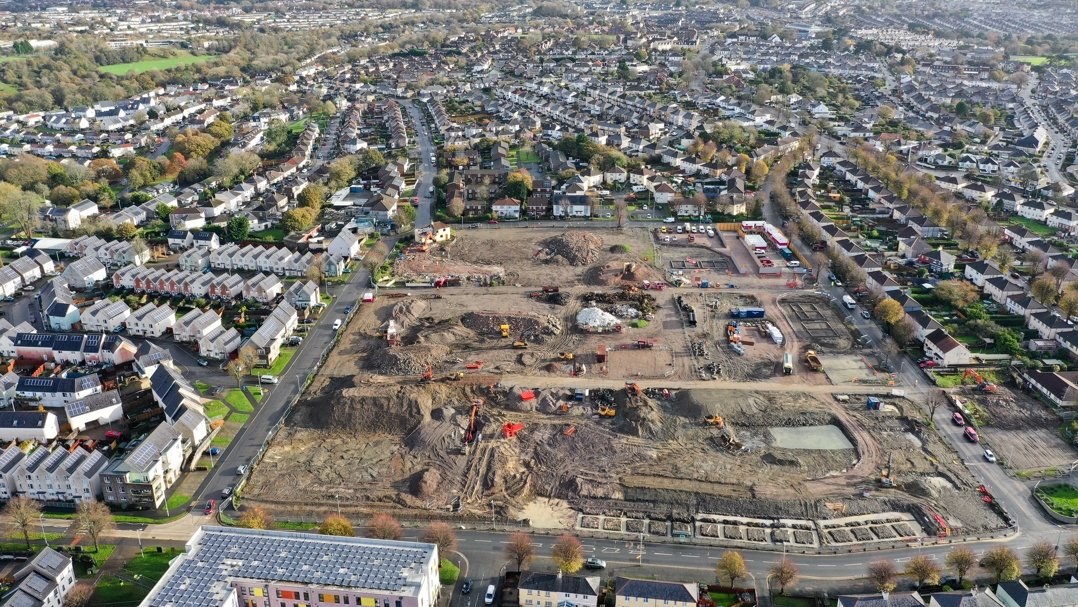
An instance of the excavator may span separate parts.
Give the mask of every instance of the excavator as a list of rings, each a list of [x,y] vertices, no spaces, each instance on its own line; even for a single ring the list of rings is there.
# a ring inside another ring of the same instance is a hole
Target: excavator
[[[428,366],[420,381],[423,382],[429,382],[433,380],[432,369],[432,365],[428,365]]]
[[[574,354],[570,352],[563,352],[559,353],[559,358],[565,360],[573,360],[574,358]]]
[[[518,349],[528,349],[528,344],[524,339],[522,335],[513,342],[512,347]]]
[[[469,425],[465,437],[465,439],[461,447],[461,454],[465,456],[468,452],[469,445],[476,439],[476,415],[480,410],[483,403],[483,399],[474,399],[472,402]]]
[[[639,385],[634,382],[626,382],[626,391],[629,396],[639,396],[642,391]]]
[[[889,453],[887,470],[882,473],[880,479],[880,485],[885,488],[890,488],[894,487],[893,453],[893,451]]]
[[[974,388],[976,391],[990,392],[995,391],[999,388],[994,383],[985,381],[981,375],[972,368],[968,368],[964,374],[960,383],[964,384],[966,379],[971,375],[972,375],[977,383]]]
[[[717,425],[721,429],[725,429],[724,420],[722,416],[716,415],[706,416],[705,420],[706,424],[711,425]]]
[[[453,372],[446,378],[450,381],[459,381],[465,377],[465,372]]]

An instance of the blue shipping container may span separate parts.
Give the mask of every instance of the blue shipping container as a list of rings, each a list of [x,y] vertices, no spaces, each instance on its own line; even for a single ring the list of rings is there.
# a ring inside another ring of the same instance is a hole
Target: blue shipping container
[[[765,316],[765,312],[763,308],[734,308],[729,311],[732,318],[762,318]]]

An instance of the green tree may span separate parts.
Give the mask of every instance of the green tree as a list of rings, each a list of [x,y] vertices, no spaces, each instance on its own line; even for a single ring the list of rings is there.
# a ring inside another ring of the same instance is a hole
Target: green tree
[[[963,101],[959,101],[955,106],[955,110],[956,114],[960,116],[964,116],[968,115],[970,110],[970,106],[967,102]]]
[[[997,581],[1009,581],[1017,578],[1021,574],[1019,559],[1009,547],[1005,546],[996,546],[985,553],[981,561],[981,567],[990,572]]]
[[[314,209],[316,212],[320,209],[325,198],[326,190],[325,186],[318,184],[308,185],[298,196],[297,201],[299,207]]]
[[[416,216],[416,210],[413,206],[406,204],[398,204],[396,215],[396,223],[400,226],[412,225],[414,223]]]
[[[169,217],[171,213],[172,209],[170,206],[164,203],[159,203],[155,208],[155,213],[159,220],[165,222],[169,222]]]
[[[227,237],[234,242],[240,242],[247,239],[249,231],[249,221],[247,217],[243,216],[233,216],[228,222],[226,230]]]
[[[880,320],[890,326],[899,322],[905,315],[905,311],[900,303],[892,299],[886,299],[878,304],[874,311],[874,315]]]
[[[139,229],[131,222],[123,222],[116,228],[116,236],[121,239],[129,239],[135,236]]]
[[[66,207],[76,202],[80,199],[79,191],[75,188],[63,185],[59,185],[51,189],[50,196],[50,200],[55,206]]]
[[[286,211],[283,215],[281,223],[283,229],[288,233],[305,230],[312,225],[317,217],[316,213],[313,209],[301,207],[296,209]]]

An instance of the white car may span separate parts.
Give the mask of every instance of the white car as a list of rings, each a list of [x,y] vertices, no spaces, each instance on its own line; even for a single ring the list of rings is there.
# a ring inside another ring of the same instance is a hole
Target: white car
[[[984,452],[984,456],[987,461],[991,463],[996,463],[997,459],[993,452],[991,450],[985,449]]]
[[[492,605],[494,601],[496,590],[496,586],[492,584],[487,587],[484,599],[485,604]]]

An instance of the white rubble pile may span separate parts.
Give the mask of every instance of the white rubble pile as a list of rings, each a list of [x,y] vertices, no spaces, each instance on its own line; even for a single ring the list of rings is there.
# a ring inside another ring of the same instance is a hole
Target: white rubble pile
[[[618,324],[618,318],[595,307],[583,309],[577,316],[577,324],[585,326],[595,328],[614,326]]]

